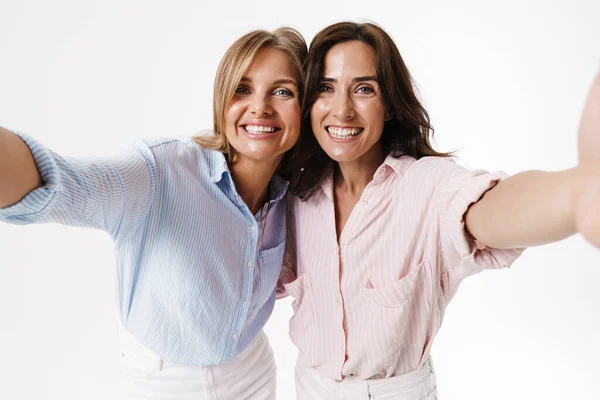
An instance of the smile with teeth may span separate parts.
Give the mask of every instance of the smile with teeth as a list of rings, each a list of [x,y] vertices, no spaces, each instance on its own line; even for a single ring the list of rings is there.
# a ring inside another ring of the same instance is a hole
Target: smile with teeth
[[[252,125],[245,125],[244,128],[247,132],[253,134],[258,135],[263,134],[272,133],[280,129],[275,127],[270,126]]]
[[[333,137],[339,139],[344,139],[356,136],[362,132],[364,128],[344,128],[338,127],[330,126],[326,128],[327,132]]]

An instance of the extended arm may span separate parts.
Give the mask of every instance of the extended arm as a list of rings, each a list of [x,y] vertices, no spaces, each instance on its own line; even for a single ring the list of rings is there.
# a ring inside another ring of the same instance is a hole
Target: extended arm
[[[560,240],[580,231],[595,246],[600,247],[600,73],[598,73],[590,90],[580,124],[578,141],[579,151],[579,164],[574,168],[568,170],[555,172],[533,171],[522,172],[504,180],[490,190],[477,202],[470,207],[465,216],[467,231],[481,242],[493,248],[510,248],[535,246]]]

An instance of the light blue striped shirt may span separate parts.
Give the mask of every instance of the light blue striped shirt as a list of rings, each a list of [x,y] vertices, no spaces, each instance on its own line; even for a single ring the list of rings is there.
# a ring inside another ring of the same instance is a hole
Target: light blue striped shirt
[[[122,324],[137,340],[168,362],[193,365],[212,365],[225,363],[245,349],[260,332],[273,310],[276,284],[281,267],[285,238],[285,202],[286,182],[276,175],[271,181],[269,209],[267,219],[260,220],[261,211],[254,216],[236,191],[223,154],[202,148],[191,139],[170,138],[133,140],[113,156],[104,158],[70,158],[57,155],[26,135],[18,133],[31,149],[45,185],[33,191],[17,204],[0,210],[0,220],[16,224],[50,222],[102,229],[111,235],[115,243],[117,304]]]

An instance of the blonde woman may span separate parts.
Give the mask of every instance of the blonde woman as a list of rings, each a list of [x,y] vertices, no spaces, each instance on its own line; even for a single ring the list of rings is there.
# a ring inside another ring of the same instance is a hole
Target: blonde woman
[[[276,173],[286,152],[295,144],[300,132],[302,67],[307,51],[303,37],[291,28],[280,28],[272,32],[253,31],[238,39],[226,52],[218,68],[214,90],[214,134],[186,139],[166,138],[133,141],[110,158],[69,158],[58,155],[25,134],[0,129],[0,221],[17,224],[50,222],[101,229],[109,233],[115,242],[117,277],[117,301],[121,330],[123,390],[128,399],[273,399],[275,395],[275,367],[272,351],[262,329],[273,309],[276,283],[280,271],[285,241],[286,181]]]

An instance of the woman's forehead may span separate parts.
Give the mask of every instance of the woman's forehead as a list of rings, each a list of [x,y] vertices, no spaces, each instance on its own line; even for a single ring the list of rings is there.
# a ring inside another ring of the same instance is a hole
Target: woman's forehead
[[[332,78],[341,77],[360,77],[377,76],[377,61],[374,52],[370,46],[360,41],[354,41],[337,44],[329,49],[324,58],[323,76]]]

